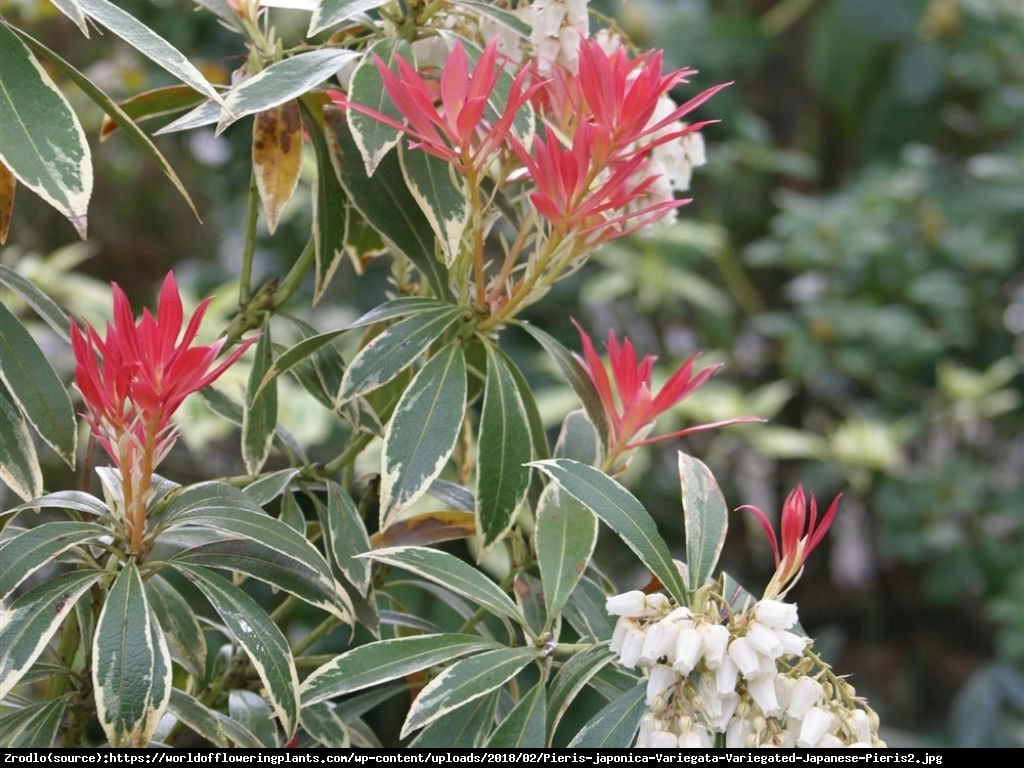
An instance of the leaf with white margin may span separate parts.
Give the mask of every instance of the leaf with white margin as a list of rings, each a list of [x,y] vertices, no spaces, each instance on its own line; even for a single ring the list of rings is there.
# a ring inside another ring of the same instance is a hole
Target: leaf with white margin
[[[465,414],[467,385],[465,355],[457,342],[437,352],[420,370],[403,393],[386,428],[382,452],[380,505],[381,527],[385,527],[390,515],[414,502],[427,492],[433,480],[439,476],[455,447]]]
[[[306,93],[335,74],[349,61],[359,55],[355,51],[340,49],[321,49],[298,54],[275,63],[233,88],[224,96],[224,110],[218,122],[217,133],[222,132],[230,125],[243,117],[281,105]]]
[[[172,686],[171,659],[164,635],[147,599],[143,584],[135,564],[132,560],[118,575],[108,593],[97,623],[92,645],[92,679],[98,719],[112,747],[147,747],[168,703]]]
[[[495,615],[511,618],[519,622],[524,621],[521,612],[509,596],[477,569],[448,553],[426,547],[409,546],[380,549],[367,553],[364,557],[406,570],[467,598]]]
[[[6,697],[46,648],[49,642],[83,593],[106,574],[96,571],[79,571],[56,577],[23,595],[9,608],[0,607],[0,700]]]
[[[159,66],[186,84],[216,101],[221,99],[215,88],[191,62],[188,57],[132,15],[106,0],[77,0],[83,11],[92,19],[112,32]]]
[[[303,707],[410,675],[468,654],[495,648],[495,643],[476,635],[460,634],[429,634],[376,641],[346,651],[318,668],[304,680],[301,689]]]
[[[401,730],[400,737],[404,738],[410,733],[429,724],[454,709],[487,694],[503,685],[538,657],[535,648],[499,648],[478,654],[454,663],[435,678],[419,693],[412,705]]]
[[[82,239],[86,237],[88,207],[93,185],[91,153],[85,134],[73,110],[52,79],[29,49],[6,23],[0,20],[0,126],[0,160],[20,182],[69,219]]]
[[[288,738],[292,736],[298,723],[299,704],[298,693],[299,686],[297,673],[289,644],[281,632],[256,600],[227,580],[204,568],[180,564],[176,567],[202,592],[219,615],[234,639],[245,651],[268,693],[273,708]]]

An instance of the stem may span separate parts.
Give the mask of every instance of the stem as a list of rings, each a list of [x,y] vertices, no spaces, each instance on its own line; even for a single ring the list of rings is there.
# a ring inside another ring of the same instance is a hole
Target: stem
[[[251,286],[258,215],[258,209],[259,197],[254,170],[251,174],[247,200],[247,213],[242,263],[239,288],[239,305],[244,306],[250,301],[252,293]]]
[[[331,614],[300,641],[296,643],[293,649],[293,656],[297,656],[309,648],[336,628],[339,623],[339,619]]]

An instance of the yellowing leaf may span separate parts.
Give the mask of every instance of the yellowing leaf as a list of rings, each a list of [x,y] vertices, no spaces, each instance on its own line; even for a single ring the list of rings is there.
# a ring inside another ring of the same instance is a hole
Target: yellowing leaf
[[[476,532],[475,517],[474,513],[452,510],[445,510],[418,514],[398,521],[389,526],[385,530],[374,533],[370,538],[371,545],[376,548],[406,545],[429,545],[446,541],[472,537]]]
[[[5,244],[10,225],[16,188],[16,179],[4,163],[0,161],[0,245]]]
[[[273,234],[283,209],[292,196],[299,176],[302,148],[302,127],[297,102],[292,101],[258,113],[255,118],[252,151],[252,157],[256,183],[267,219],[268,230]]]

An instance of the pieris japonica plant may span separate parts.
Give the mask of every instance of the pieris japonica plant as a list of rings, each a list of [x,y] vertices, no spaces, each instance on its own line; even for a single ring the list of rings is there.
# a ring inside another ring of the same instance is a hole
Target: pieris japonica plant
[[[103,134],[124,130],[183,187],[139,122],[165,118],[159,133],[203,129],[252,132],[252,182],[236,313],[215,342],[198,344],[209,302],[187,313],[174,274],[165,277],[153,312],[113,285],[109,322],[95,326],[71,317],[13,267],[0,266],[0,282],[66,342],[75,360],[74,384],[65,386],[16,312],[0,304],[0,478],[24,502],[0,512],[0,745],[347,746],[879,746],[877,716],[814,650],[787,595],[838,513],[838,497],[819,516],[817,502],[798,487],[785,501],[778,538],[767,513],[749,508],[768,533],[777,566],[760,598],[718,570],[728,519],[726,502],[706,464],[678,453],[683,529],[661,532],[639,498],[619,482],[631,458],[646,446],[751,418],[658,431],[656,421],[716,372],[690,358],[656,388],[653,357],[610,332],[602,352],[580,324],[575,351],[522,316],[604,244],[674,218],[705,150],[697,111],[727,83],[696,88],[692,69],[666,71],[661,51],[634,52],[611,30],[594,28],[586,0],[287,2],[204,0],[196,4],[237,34],[243,58],[230,87],[215,87],[161,36],[106,0],[54,3],[83,30],[104,26],[182,81],[119,104],[32,35],[0,19],[4,130],[0,135],[0,236],[18,182],[67,215],[84,236],[92,177],[88,141],[40,59],[81,88],[108,115]],[[217,414],[240,425],[240,474],[186,485],[157,471],[189,424],[178,409],[197,391]],[[260,221],[272,235],[299,183],[303,155],[315,166],[308,242],[287,273],[259,285],[253,281],[254,241]],[[524,333],[564,376],[580,402],[552,442],[508,337]],[[374,309],[343,327],[316,326],[338,280],[355,280],[373,259],[387,259],[390,289]],[[314,461],[278,422],[278,390],[289,379],[307,392],[333,428],[328,458]],[[647,587],[625,591],[592,562],[602,523],[650,572]],[[51,489],[40,471],[37,441],[83,469],[79,488]],[[285,45],[275,25],[279,7],[309,11],[305,39]],[[381,727],[368,713],[385,701],[399,702],[401,726]],[[233,365],[248,370],[244,392],[210,388]],[[312,286],[312,324],[291,320],[303,284]],[[30,131],[8,131],[4,109],[24,119]]]

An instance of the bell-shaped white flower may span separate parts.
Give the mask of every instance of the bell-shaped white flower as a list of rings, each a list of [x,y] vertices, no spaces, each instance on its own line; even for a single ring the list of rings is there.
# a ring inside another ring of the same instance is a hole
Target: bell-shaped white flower
[[[668,731],[656,731],[651,736],[649,746],[653,748],[676,748],[678,741],[678,737],[674,734]]]
[[[726,656],[722,660],[719,666],[715,671],[716,690],[722,695],[734,692],[736,687],[739,671],[737,666],[730,656]]]
[[[702,649],[702,639],[700,633],[694,628],[690,627],[681,629],[678,634],[674,651],[674,659],[673,668],[681,675],[688,675],[696,665],[700,657]]]
[[[736,717],[730,721],[725,731],[725,746],[728,748],[739,748],[744,749],[750,747],[754,734],[751,722],[748,718]]]
[[[810,638],[800,635],[788,630],[776,629],[775,633],[783,649],[782,656],[795,655],[802,655],[810,642]]]
[[[813,707],[806,714],[802,720],[800,730],[796,742],[798,747],[807,748],[817,747],[824,737],[834,725],[836,719],[832,713],[819,707]]]
[[[681,748],[694,748],[707,749],[713,747],[713,739],[706,729],[699,727],[694,727],[679,736],[677,740],[677,746]]]
[[[609,645],[610,650],[615,653],[620,653],[622,644],[629,630],[634,624],[632,620],[626,617],[620,617],[616,622]]]
[[[783,647],[774,630],[758,621],[753,621],[748,628],[746,638],[759,654],[773,660],[779,657],[783,652]]]
[[[648,627],[645,639],[639,660],[642,665],[651,665],[664,657],[670,665],[675,660],[675,650],[679,629],[676,623],[663,620]]]
[[[606,612],[611,615],[638,618],[646,615],[647,608],[646,601],[646,596],[641,590],[632,590],[607,598],[605,606]]]
[[[671,667],[659,664],[652,667],[649,674],[646,691],[646,706],[653,709],[657,699],[669,689],[678,683],[679,677]],[[660,710],[663,707],[656,707]]]
[[[700,623],[697,628],[701,635],[703,650],[703,659],[706,666],[712,670],[717,669],[725,656],[728,643],[731,636],[727,627],[719,624]]]
[[[761,623],[773,628],[787,630],[793,627],[798,621],[798,609],[796,604],[783,602],[779,600],[763,599],[755,607],[755,617]]]
[[[781,712],[777,698],[774,677],[760,677],[747,681],[747,692],[765,716],[773,716]]]
[[[639,660],[646,634],[643,629],[635,628],[629,629],[623,642],[619,657],[619,661],[622,666],[628,669],[633,669]]]
[[[805,676],[798,679],[793,687],[787,711],[790,718],[803,719],[812,707],[820,703],[823,697],[823,690],[821,684],[815,679]]]
[[[744,678],[755,676],[761,671],[761,661],[756,650],[748,638],[744,637],[738,637],[733,639],[728,648],[728,655],[733,661]]]

